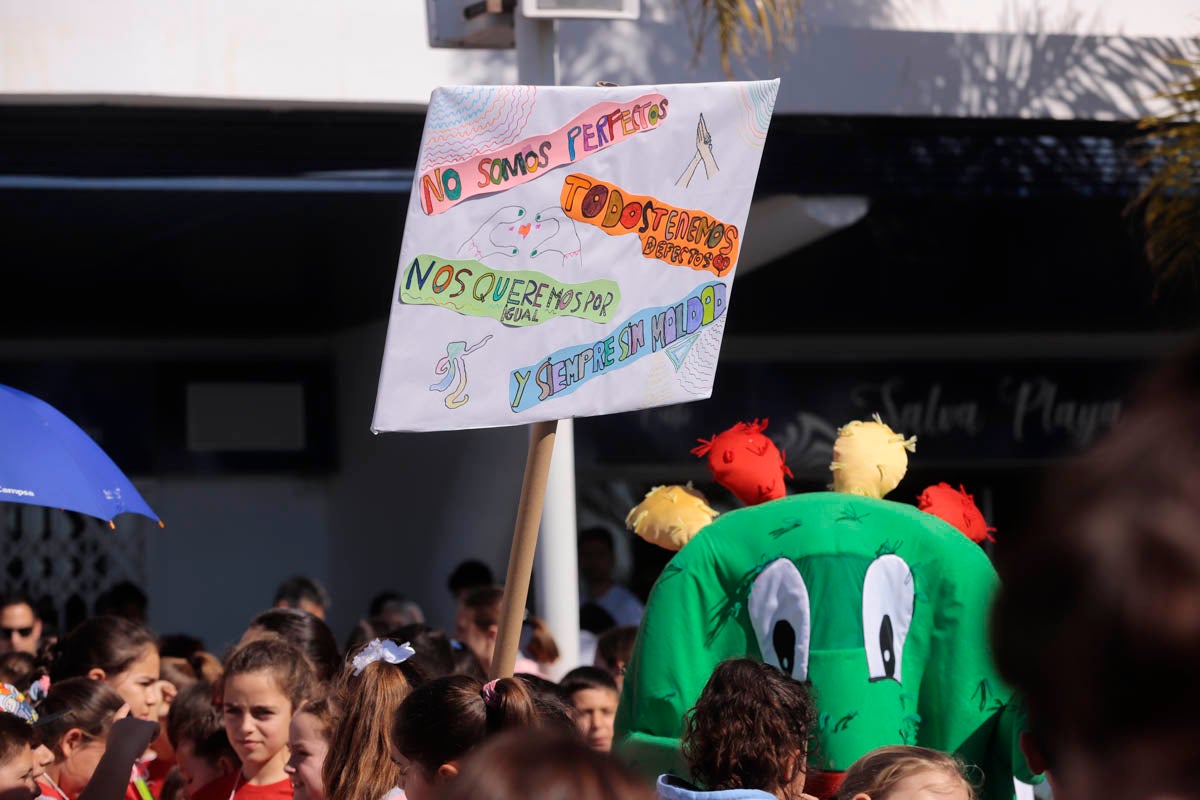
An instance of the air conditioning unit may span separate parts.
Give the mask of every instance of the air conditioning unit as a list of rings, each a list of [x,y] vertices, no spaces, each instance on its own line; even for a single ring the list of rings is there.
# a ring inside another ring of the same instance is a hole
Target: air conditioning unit
[[[515,47],[514,20],[516,0],[426,0],[428,41],[431,47],[451,48],[510,49]]]
[[[522,13],[528,17],[580,18],[596,19],[638,19],[640,12],[640,0],[522,0]]]
[[[637,20],[640,14],[640,0],[426,0],[428,39],[431,47],[455,48],[510,49],[515,47],[514,18],[518,5],[523,16],[535,18],[620,19]]]

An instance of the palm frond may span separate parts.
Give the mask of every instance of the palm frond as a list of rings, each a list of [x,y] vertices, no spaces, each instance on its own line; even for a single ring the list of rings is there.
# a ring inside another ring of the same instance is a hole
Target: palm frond
[[[1188,76],[1170,86],[1160,95],[1170,109],[1161,115],[1143,119],[1139,126],[1143,133],[1133,141],[1137,153],[1136,161],[1139,168],[1149,171],[1150,176],[1129,208],[1138,216],[1143,230],[1145,255],[1154,271],[1158,290],[1182,276],[1200,276],[1200,60],[1172,60],[1173,65],[1189,70]]]
[[[688,29],[694,45],[694,59],[698,60],[702,53],[704,42],[715,28],[722,68],[727,77],[733,78],[733,61],[741,62],[761,44],[764,53],[769,56],[774,54],[779,43],[790,45],[794,39],[803,0],[680,0],[688,17]]]

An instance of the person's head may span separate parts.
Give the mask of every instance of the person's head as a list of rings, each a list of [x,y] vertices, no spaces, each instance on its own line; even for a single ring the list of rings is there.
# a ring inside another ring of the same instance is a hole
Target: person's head
[[[460,760],[489,736],[511,728],[532,726],[537,720],[533,698],[523,683],[511,677],[483,684],[467,676],[455,675],[433,680],[413,690],[400,706],[392,726],[391,755],[400,772],[400,785],[410,800],[429,800],[458,774]]]
[[[415,652],[410,660],[429,679],[456,673],[452,641],[443,631],[435,629],[423,623],[412,623],[392,630],[390,638],[398,642],[408,642]]]
[[[53,754],[53,761],[47,770],[70,796],[76,796],[90,780],[106,748],[107,735],[118,714],[126,713],[126,703],[120,694],[104,682],[80,676],[53,683],[39,710],[40,720],[36,730],[39,741]]]
[[[198,679],[214,684],[219,683],[223,670],[222,661],[213,654],[205,651],[201,651],[192,655],[188,662]]]
[[[421,623],[425,623],[425,616],[419,605],[396,592],[386,591],[378,594],[372,599],[369,605],[369,617],[374,618],[381,618],[387,632],[405,625]]]
[[[238,769],[240,761],[230,742],[224,726],[222,711],[214,702],[215,685],[204,681],[197,681],[182,689],[171,704],[166,726],[169,740],[175,751],[177,764],[184,780],[187,793],[192,796],[202,787]]]
[[[522,629],[520,639],[520,650],[532,660],[540,665],[546,665],[553,664],[559,657],[559,650],[556,642],[549,628],[544,621],[535,616],[529,616],[522,624]]]
[[[485,671],[489,668],[494,651],[498,630],[501,600],[503,596],[503,588],[495,585],[473,588],[464,594],[458,605],[455,637],[472,651]]]
[[[33,731],[29,723],[17,716],[7,713],[0,713],[0,800],[32,800],[39,795],[35,780],[37,772],[32,747]]]
[[[1056,799],[1190,795],[1200,786],[1200,759],[1195,758],[1195,743],[1200,737],[1200,683],[1193,672],[1200,661],[1200,347],[1194,344],[1159,367],[1112,429],[1086,453],[1052,471],[1044,482],[1042,504],[1032,524],[997,550],[997,566],[1001,579],[992,619],[993,649],[1001,672],[1025,698],[1033,735],[1053,778]]]
[[[204,651],[205,647],[202,640],[189,634],[175,633],[160,636],[158,642],[160,656],[164,658],[171,657],[190,659],[193,655]]]
[[[169,770],[160,787],[158,800],[187,800],[188,796],[186,784],[188,782],[177,765]]]
[[[463,561],[457,565],[448,578],[448,589],[458,602],[468,592],[474,589],[495,584],[495,580],[491,569],[483,562],[473,559]]]
[[[533,699],[536,715],[535,726],[542,728],[557,728],[569,731],[576,730],[573,708],[557,683],[541,676],[528,673],[517,673],[513,676],[523,683]]]
[[[711,791],[738,789],[756,789],[770,793],[783,800],[800,797],[804,784],[808,743],[815,719],[815,709],[805,686],[772,666],[744,658],[726,660],[717,666],[696,703],[685,718],[682,742],[684,755],[694,778]]]
[[[861,757],[849,767],[835,800],[974,800],[974,789],[964,776],[962,764],[953,757],[938,751],[922,747],[896,745],[878,748]]]
[[[619,692],[611,673],[597,667],[584,666],[573,669],[564,676],[560,684],[561,691],[568,697],[574,708],[576,725],[591,747],[600,751],[607,752],[611,750],[614,733],[614,723],[619,697]]]
[[[624,674],[632,654],[638,631],[638,626],[618,626],[607,631],[598,637],[594,665],[608,671],[613,677],[619,691],[623,688]]]
[[[283,580],[277,588],[272,605],[277,608],[288,608],[302,610],[323,620],[331,602],[328,592],[318,581],[308,576],[296,575]]]
[[[393,720],[398,708],[411,691],[426,680],[414,657],[405,657],[402,640],[386,639],[368,643],[349,655],[349,662],[339,681],[346,708],[343,722],[332,737],[324,763],[325,786],[329,797],[341,800],[377,800],[398,784],[399,772],[390,757],[389,745]],[[400,663],[390,663],[388,658],[395,659]]]
[[[291,780],[295,800],[323,800],[326,796],[323,769],[332,740],[342,721],[344,710],[342,701],[333,693],[329,693],[302,706],[292,719],[289,727],[288,746],[290,757],[285,769]],[[345,798],[349,799],[350,795],[331,795]]]
[[[8,683],[23,692],[27,692],[32,682],[38,677],[39,668],[37,660],[34,655],[21,651],[10,651],[0,656],[0,683]]]
[[[107,683],[120,694],[129,705],[131,715],[140,719],[157,721],[157,706],[161,703],[160,660],[155,640],[143,626],[122,617],[103,616],[90,618],[79,625],[57,644],[50,668],[50,676],[53,683],[72,677],[85,677]]]
[[[453,662],[453,667],[450,674],[468,675],[484,683],[487,679],[487,673],[472,649],[457,639],[452,639],[450,643],[452,650],[451,654]]]
[[[31,742],[34,779],[41,779],[48,769],[55,762],[55,754],[44,741],[40,731],[36,726],[33,730],[33,737]],[[34,702],[33,707],[44,710],[43,702],[46,696],[43,691],[39,700]],[[43,686],[48,686],[48,677],[43,681],[38,682]],[[41,719],[42,723],[47,720]]]
[[[387,636],[393,627],[388,625],[382,617],[374,616],[365,619],[361,619],[356,623],[347,637],[343,651],[348,655],[356,651],[369,642],[374,639]]]
[[[595,602],[589,601],[582,604],[580,608],[580,629],[598,635],[602,634],[616,626],[616,621],[608,611]]]
[[[121,581],[100,596],[96,604],[96,615],[121,617],[143,626],[147,620],[148,599],[144,591],[131,581]]]
[[[260,774],[282,775],[286,763],[289,725],[294,711],[313,695],[317,682],[310,662],[298,648],[275,634],[256,639],[237,648],[226,660],[221,685],[221,705],[226,733],[242,764],[242,772],[249,780]]]
[[[296,646],[308,657],[320,681],[329,682],[340,672],[342,663],[334,635],[328,625],[321,619],[306,611],[290,608],[274,608],[259,614],[251,621],[239,644],[244,644],[265,634],[276,634]]]
[[[654,800],[653,788],[639,776],[610,757],[590,749],[576,737],[554,731],[538,730],[513,730],[492,738],[464,759],[457,779],[447,786],[440,800],[554,800],[567,797],[577,800]]]
[[[180,691],[197,682],[199,678],[194,667],[187,659],[175,657],[160,657],[160,690],[161,700],[155,711],[156,717],[160,725],[159,732],[152,744],[152,748],[158,757],[170,761],[175,761],[175,752],[168,733],[167,719],[173,702]]]
[[[611,532],[603,527],[591,527],[578,533],[578,551],[579,573],[586,584],[606,584],[612,582],[615,565],[614,543]]]
[[[0,596],[0,654],[11,652],[22,652],[36,655],[39,649],[43,626],[32,601],[26,594],[13,592]]]
[[[201,679],[190,660],[176,657],[160,657],[160,679],[171,684],[176,693]],[[170,702],[165,700],[164,705],[169,709]],[[166,716],[165,710],[160,716]],[[176,695],[172,694],[172,698]]]

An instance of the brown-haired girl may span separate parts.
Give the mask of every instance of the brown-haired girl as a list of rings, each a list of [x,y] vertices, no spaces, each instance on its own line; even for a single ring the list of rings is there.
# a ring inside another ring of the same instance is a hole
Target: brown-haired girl
[[[389,639],[375,639],[357,649],[339,682],[346,709],[345,718],[332,737],[324,766],[324,783],[326,796],[340,800],[380,800],[397,786],[400,778],[399,770],[390,759],[390,732],[396,712],[414,687],[424,682],[425,675],[410,658],[416,654],[408,644]]]
[[[534,726],[537,714],[533,699],[525,685],[517,679],[508,678],[482,683],[468,676],[454,675],[436,679],[416,688],[401,704],[392,727],[391,756],[399,768],[400,784],[408,800],[429,800],[458,774],[460,759],[491,735],[509,729]]]
[[[718,665],[684,722],[683,752],[694,778],[704,788],[698,788],[673,775],[660,776],[656,792],[662,800],[730,800],[741,798],[764,800],[796,800],[803,797],[808,743],[816,712],[804,686],[772,666],[744,658],[727,660]]]
[[[37,728],[38,740],[50,750],[54,760],[45,767],[45,773],[39,782],[42,795],[53,800],[74,800],[89,783],[105,750],[108,734],[118,714],[127,712],[123,697],[104,682],[83,678],[71,678],[53,684],[40,706],[41,723]]]
[[[837,800],[974,800],[974,790],[964,776],[962,764],[951,756],[928,748],[896,745],[878,748],[859,758],[848,770],[836,796]]]
[[[290,757],[285,767],[293,786],[295,800],[324,800],[326,793],[324,787],[323,768],[326,763],[331,742],[344,717],[344,706],[337,696],[332,693],[306,703],[293,716],[289,727],[288,746]]]
[[[343,664],[334,635],[324,620],[308,612],[292,608],[273,608],[259,614],[252,620],[239,642],[239,646],[265,635],[275,634],[299,648],[309,659],[319,680],[323,682],[332,681],[339,673]]]
[[[116,690],[130,707],[130,715],[140,719],[157,722],[157,709],[161,701],[160,662],[156,641],[145,628],[124,618],[109,616],[90,618],[72,630],[52,651],[49,672],[52,684],[70,678],[85,677],[104,682]]]
[[[293,787],[284,769],[290,756],[287,747],[290,723],[293,715],[313,694],[317,682],[311,664],[300,650],[277,636],[269,635],[240,646],[226,660],[221,685],[221,707],[225,727],[230,743],[242,762],[241,770],[222,780],[215,781],[198,793],[192,800],[289,800],[293,795]]]

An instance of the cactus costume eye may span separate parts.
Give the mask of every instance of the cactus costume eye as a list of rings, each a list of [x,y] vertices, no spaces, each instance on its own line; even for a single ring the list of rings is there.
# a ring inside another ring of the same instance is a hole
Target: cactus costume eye
[[[911,506],[867,496],[812,492],[726,513],[695,535],[668,564],[652,591],[626,678],[617,720],[619,751],[648,774],[668,771],[688,775],[678,747],[682,720],[720,661],[745,656],[768,662],[811,686],[819,717],[809,771],[837,774],[870,749],[889,744],[916,744],[956,753],[987,776],[981,798],[1012,798],[1012,777],[1031,778],[1016,746],[1017,711],[987,652],[987,612],[998,578],[982,550],[950,525]]]

